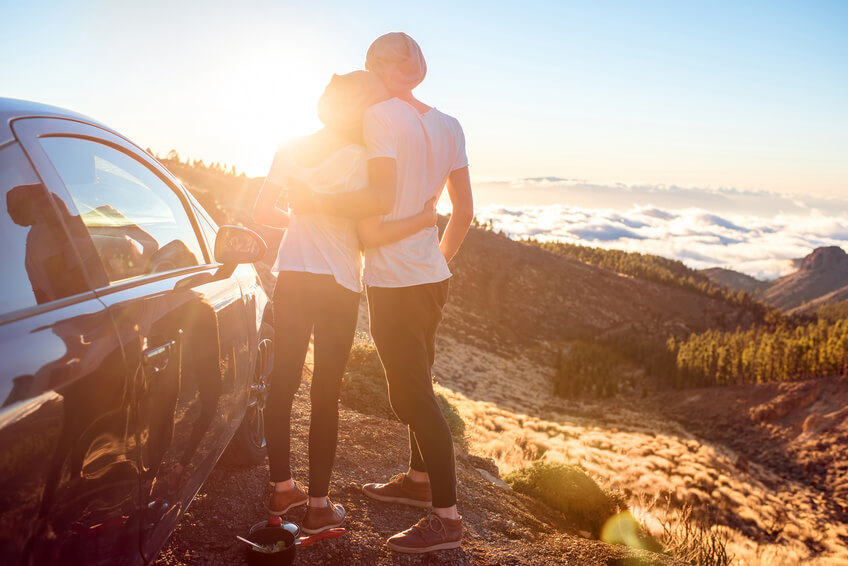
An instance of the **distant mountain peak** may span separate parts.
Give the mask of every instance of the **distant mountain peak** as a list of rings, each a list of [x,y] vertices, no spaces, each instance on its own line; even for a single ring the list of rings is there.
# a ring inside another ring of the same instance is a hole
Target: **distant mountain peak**
[[[839,300],[848,289],[848,254],[840,247],[836,246],[818,247],[800,262],[798,270],[771,283],[762,295],[762,299],[786,311],[802,307],[821,304],[822,301]]]
[[[848,266],[848,255],[841,247],[835,246],[818,247],[803,259],[799,268],[802,271],[815,271],[828,270],[845,265]]]

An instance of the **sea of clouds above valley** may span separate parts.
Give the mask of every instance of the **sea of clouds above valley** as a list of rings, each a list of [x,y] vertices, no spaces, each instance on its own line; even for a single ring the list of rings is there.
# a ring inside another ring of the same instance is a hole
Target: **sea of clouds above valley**
[[[479,222],[491,222],[493,227],[515,239],[557,240],[592,246],[650,253],[680,260],[692,268],[727,267],[763,279],[772,279],[795,270],[792,260],[801,258],[819,246],[836,245],[848,248],[848,200],[728,189],[698,189],[662,186],[599,185],[561,179],[545,178],[475,184],[475,213]]]

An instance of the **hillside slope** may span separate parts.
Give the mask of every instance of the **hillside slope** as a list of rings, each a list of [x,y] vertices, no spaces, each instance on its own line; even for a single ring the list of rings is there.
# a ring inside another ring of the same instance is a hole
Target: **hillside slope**
[[[756,507],[744,505],[745,500],[756,500],[756,490],[732,500],[738,507],[725,514],[725,522],[751,539],[782,548],[782,559],[784,564],[848,564],[848,410],[848,376],[807,381],[736,386],[681,392],[665,392],[649,401],[655,410],[672,418],[700,437],[732,450],[736,455],[734,465],[739,476],[756,474],[761,479],[766,501]]]
[[[746,274],[741,273],[730,269],[715,267],[701,270],[699,271],[715,282],[731,289],[738,290],[743,290],[748,292],[755,296],[768,286],[769,282],[759,280]]]
[[[473,228],[452,264],[451,296],[445,316],[444,331],[453,336],[461,336],[485,342],[487,346],[510,350],[541,341],[571,340],[628,330],[661,336],[680,336],[709,329],[733,329],[739,326],[744,328],[756,321],[752,313],[724,301],[694,291],[626,276],[528,245],[485,230]]]
[[[666,516],[665,501],[670,497],[672,513],[690,503],[694,516],[729,536],[728,551],[737,557],[733,564],[756,566],[834,566],[848,564],[848,499],[846,435],[848,396],[845,378],[663,392],[643,398],[623,395],[610,399],[566,400],[553,395],[551,352],[544,342],[518,352],[491,350],[445,337],[439,337],[435,373],[464,418],[471,452],[494,459],[504,473],[538,460],[580,464],[600,482],[628,494],[630,504],[647,525],[655,525]],[[651,498],[659,498],[660,509],[652,508]]]
[[[848,375],[840,378],[821,379],[797,382],[771,383],[754,386],[731,386],[708,390],[661,393],[653,399],[659,411],[671,416],[702,437],[728,445],[741,454],[749,461],[769,468],[786,481],[810,485],[821,494],[823,511],[836,522],[848,525],[848,405]],[[843,542],[848,543],[848,535]],[[743,467],[749,464],[740,462]]]
[[[829,306],[838,308],[840,303],[844,303],[848,302],[848,284],[846,286],[815,299],[794,309],[793,312],[806,313],[811,313],[823,307]]]

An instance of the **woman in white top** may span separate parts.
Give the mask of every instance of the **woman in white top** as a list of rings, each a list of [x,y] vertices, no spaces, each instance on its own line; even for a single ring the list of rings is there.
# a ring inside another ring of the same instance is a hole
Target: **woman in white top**
[[[363,491],[367,496],[382,501],[433,508],[431,512],[414,526],[388,539],[388,547],[399,552],[416,553],[459,547],[462,539],[462,523],[456,507],[456,481],[452,436],[433,394],[431,370],[434,359],[435,334],[447,296],[450,271],[447,264],[461,245],[473,217],[473,204],[464,137],[459,121],[417,100],[410,91],[423,80],[427,68],[417,42],[404,33],[389,33],[377,39],[368,50],[365,67],[379,76],[392,97],[367,109],[363,126],[370,181],[367,191],[334,195],[295,192],[300,205],[340,215],[350,212],[373,217],[359,222],[359,232],[366,249],[364,278],[368,292],[371,332],[386,373],[393,412],[409,427],[410,459],[408,471],[384,483],[365,484]],[[411,215],[431,198],[437,198],[446,185],[453,209],[441,240],[433,226],[392,243],[371,240],[370,235],[383,223]]]
[[[316,213],[301,213],[277,202],[284,189],[294,184],[325,194],[359,191],[368,185],[366,154],[362,142],[362,121],[365,108],[388,97],[379,79],[365,70],[339,76],[335,74],[318,103],[318,114],[325,128],[279,148],[256,202],[253,218],[260,223],[286,229],[273,270],[278,273],[274,294],[275,359],[266,408],[266,425],[271,481],[275,484],[267,506],[270,513],[277,515],[309,502],[302,526],[308,535],[341,525],[344,520],[344,508],[328,500],[329,481],[336,448],[340,384],[355,332],[361,288],[361,255],[355,220]],[[309,496],[292,478],[289,458],[291,405],[299,385],[310,338],[314,331],[314,369],[311,386],[311,415],[309,445]],[[369,234],[376,242],[385,243],[435,225],[434,199],[401,221],[380,223]]]

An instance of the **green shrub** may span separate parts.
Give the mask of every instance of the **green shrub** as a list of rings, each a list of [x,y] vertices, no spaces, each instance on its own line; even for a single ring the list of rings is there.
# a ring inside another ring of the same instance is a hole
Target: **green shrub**
[[[543,461],[537,461],[530,466],[518,469],[505,476],[504,480],[516,491],[533,497],[564,514],[580,529],[589,531],[596,536],[600,536],[601,530],[608,519],[620,511],[621,504],[620,500],[604,490],[579,466]]]
[[[436,399],[451,431],[453,437],[457,440],[464,442],[466,425],[464,421],[456,408],[440,390],[441,386],[435,385]]]
[[[392,420],[397,420],[389,404],[385,375],[375,347],[367,338],[358,336],[352,348],[342,383],[340,400],[343,405],[358,412]]]
[[[397,421],[389,401],[385,375],[374,344],[365,336],[358,336],[352,348],[345,374],[343,378],[340,400],[343,405],[358,412]],[[456,408],[440,390],[440,386],[435,385],[437,401],[455,439],[463,441],[465,433],[465,424]]]

